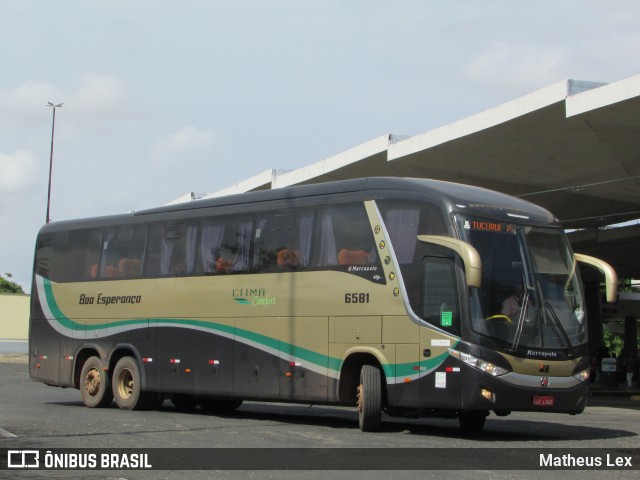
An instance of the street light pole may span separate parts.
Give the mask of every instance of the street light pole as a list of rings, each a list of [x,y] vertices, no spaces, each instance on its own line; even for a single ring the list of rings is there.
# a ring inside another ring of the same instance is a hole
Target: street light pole
[[[55,104],[51,102],[48,102],[47,107],[51,107],[53,110],[52,131],[51,138],[50,161],[49,175],[47,204],[46,221],[47,224],[50,223],[50,200],[51,194],[52,172],[53,154],[54,142],[55,120],[56,108],[62,107],[64,103]]]

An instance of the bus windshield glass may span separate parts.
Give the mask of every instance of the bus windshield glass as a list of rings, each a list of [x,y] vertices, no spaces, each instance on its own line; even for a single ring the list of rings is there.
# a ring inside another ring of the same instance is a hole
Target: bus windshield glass
[[[523,348],[571,349],[587,341],[586,324],[581,286],[573,256],[564,232],[560,229],[525,226],[465,216],[457,215],[456,222],[463,239],[475,247],[481,256],[483,268],[482,287],[471,291],[471,327],[477,333],[504,344],[506,351],[513,351]]]

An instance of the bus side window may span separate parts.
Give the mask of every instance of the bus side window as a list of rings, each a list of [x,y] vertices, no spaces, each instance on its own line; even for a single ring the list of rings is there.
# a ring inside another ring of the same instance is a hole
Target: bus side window
[[[250,265],[250,253],[253,225],[253,220],[249,217],[242,219],[234,219],[231,223],[228,229],[230,236],[226,236],[222,245],[222,252],[225,253],[230,264],[228,271],[235,273],[247,272]]]
[[[95,279],[98,274],[98,267],[100,260],[101,234],[101,230],[84,230],[72,232],[70,236],[67,253],[67,276],[69,281],[78,281]]]
[[[147,234],[147,226],[129,226],[121,226],[115,230],[108,231],[103,238],[102,249],[103,250],[100,268],[100,276],[104,278],[137,276],[142,273],[142,266]]]
[[[40,236],[37,243],[35,269],[37,274],[45,278],[58,282],[65,280],[65,260],[68,238],[68,232],[59,232]]]
[[[252,217],[227,217],[207,220],[203,223],[200,244],[199,243],[201,268],[205,274],[215,274],[247,272],[250,264],[250,251],[253,226]]]
[[[454,260],[448,258],[434,257],[425,257],[423,261],[423,270],[421,286],[420,317],[438,327],[453,333],[460,333],[460,311]]]
[[[285,272],[298,270],[300,263],[300,257],[299,238],[297,226],[297,217],[295,213],[284,212],[272,214],[261,215],[257,218],[253,249],[252,270],[258,272]]]
[[[378,263],[377,252],[371,226],[363,204],[338,205],[326,207],[320,211],[314,259],[314,265],[319,266],[357,265]]]

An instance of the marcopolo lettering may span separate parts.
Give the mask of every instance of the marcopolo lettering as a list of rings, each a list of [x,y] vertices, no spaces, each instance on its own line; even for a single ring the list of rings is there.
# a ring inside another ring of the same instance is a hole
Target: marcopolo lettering
[[[530,356],[542,358],[553,358],[558,357],[558,353],[557,352],[547,351],[541,351],[528,349],[526,353],[527,356]]]

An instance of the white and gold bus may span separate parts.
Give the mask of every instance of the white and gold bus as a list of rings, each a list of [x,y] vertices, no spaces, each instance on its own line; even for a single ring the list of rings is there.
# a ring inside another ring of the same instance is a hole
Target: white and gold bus
[[[573,254],[561,226],[548,211],[525,201],[484,189],[424,179],[370,178],[249,193],[158,208],[129,214],[47,224],[37,235],[30,323],[30,377],[48,385],[78,388],[87,407],[104,407],[114,400],[123,409],[157,408],[166,398],[181,408],[198,407],[215,412],[235,409],[245,400],[351,405],[357,408],[361,430],[379,430],[383,411],[392,416],[440,416],[458,419],[464,429],[481,430],[490,411],[502,416],[514,411],[581,413],[586,404],[589,366],[584,298],[576,261],[586,261],[605,272],[608,298],[615,299],[615,271],[597,259]]]

